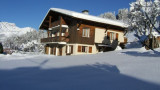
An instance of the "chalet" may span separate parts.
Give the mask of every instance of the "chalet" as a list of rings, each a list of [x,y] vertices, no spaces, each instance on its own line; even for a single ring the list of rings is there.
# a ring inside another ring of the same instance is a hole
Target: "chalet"
[[[48,37],[46,38],[42,38],[40,42],[45,44],[45,53],[51,55],[61,56],[70,55],[89,54],[95,54],[105,49],[103,48],[109,46],[105,44],[104,43],[105,39],[109,40],[112,43],[115,39],[118,40],[118,44],[121,45],[122,45],[126,42],[125,41],[124,33],[127,27],[124,23],[107,19],[102,18],[90,15],[89,14],[87,10],[85,10],[81,13],[76,12],[68,10],[56,8],[51,8],[48,12],[44,19],[40,25],[39,29],[42,30],[46,30],[48,35]]]

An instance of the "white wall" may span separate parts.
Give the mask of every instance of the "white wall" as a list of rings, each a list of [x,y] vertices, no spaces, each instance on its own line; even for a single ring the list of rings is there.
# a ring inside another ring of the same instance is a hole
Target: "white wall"
[[[102,43],[102,41],[103,41],[106,34],[106,32],[105,34],[106,29],[95,28],[95,43]]]

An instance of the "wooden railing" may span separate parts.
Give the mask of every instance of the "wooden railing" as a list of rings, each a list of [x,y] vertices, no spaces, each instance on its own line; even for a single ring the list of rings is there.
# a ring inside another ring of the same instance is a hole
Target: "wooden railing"
[[[68,42],[70,40],[64,36],[61,37],[61,39],[58,35],[57,37],[50,37],[41,39],[41,43],[46,43],[59,42]]]

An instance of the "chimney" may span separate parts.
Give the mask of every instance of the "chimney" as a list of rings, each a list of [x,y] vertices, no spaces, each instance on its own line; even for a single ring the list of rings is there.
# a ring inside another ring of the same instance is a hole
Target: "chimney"
[[[89,13],[89,11],[87,10],[83,10],[82,13],[88,15]]]

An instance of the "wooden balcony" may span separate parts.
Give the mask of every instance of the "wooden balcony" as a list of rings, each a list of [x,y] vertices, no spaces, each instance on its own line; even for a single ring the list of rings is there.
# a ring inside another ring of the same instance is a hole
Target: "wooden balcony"
[[[58,35],[57,37],[50,37],[41,39],[41,43],[53,43],[66,42],[66,43],[69,42],[69,39],[64,36],[61,37],[61,39]]]

